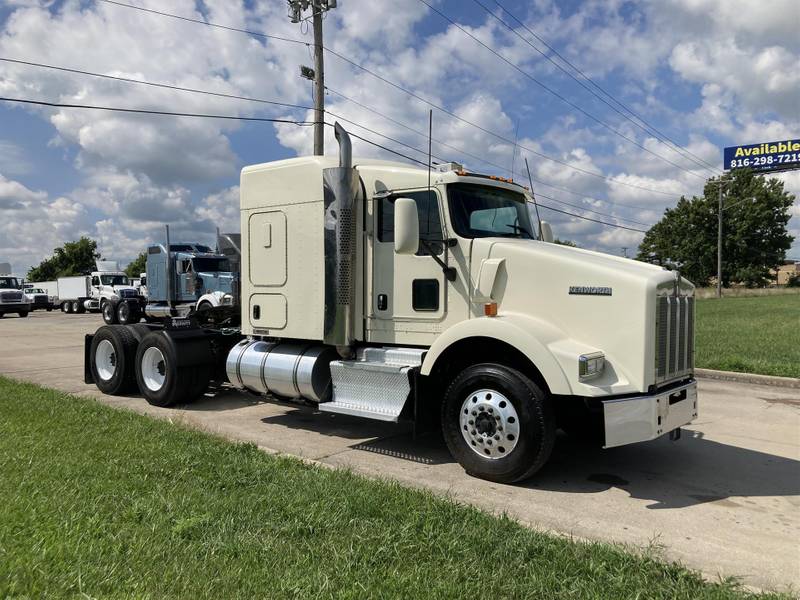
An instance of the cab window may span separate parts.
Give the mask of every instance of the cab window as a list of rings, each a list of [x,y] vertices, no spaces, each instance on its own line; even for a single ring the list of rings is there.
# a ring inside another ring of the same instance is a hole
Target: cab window
[[[394,203],[397,198],[403,197],[413,199],[416,203],[419,221],[420,241],[426,241],[435,254],[439,255],[443,252],[442,243],[443,235],[442,231],[437,192],[425,190],[417,192],[407,192],[385,197],[378,200],[378,241],[383,242],[394,242]],[[421,242],[416,256],[430,255],[431,253]]]

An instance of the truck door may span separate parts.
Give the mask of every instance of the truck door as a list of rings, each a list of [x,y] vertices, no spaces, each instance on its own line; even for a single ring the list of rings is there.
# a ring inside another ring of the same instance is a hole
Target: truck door
[[[444,257],[440,202],[436,190],[409,191],[373,198],[372,203],[373,234],[372,238],[372,289],[367,320],[370,341],[388,343],[426,344],[431,342],[440,329],[439,324],[446,315],[447,284],[441,266],[432,258],[431,253]],[[416,203],[419,220],[420,246],[416,255],[397,255],[394,251],[394,203],[398,197],[412,198]]]

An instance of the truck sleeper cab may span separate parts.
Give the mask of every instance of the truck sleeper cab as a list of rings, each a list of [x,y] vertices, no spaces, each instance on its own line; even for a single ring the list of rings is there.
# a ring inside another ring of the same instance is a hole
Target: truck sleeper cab
[[[154,404],[181,402],[204,386],[194,382],[198,363],[211,370],[224,362],[225,378],[238,389],[314,403],[322,411],[390,421],[438,416],[450,452],[469,474],[499,482],[517,482],[534,474],[549,459],[558,426],[578,435],[596,435],[606,447],[645,441],[679,430],[697,416],[696,385],[693,378],[693,285],[675,273],[643,263],[540,241],[528,210],[529,191],[509,181],[466,172],[458,165],[442,165],[428,178],[428,171],[398,163],[351,159],[349,137],[338,125],[339,164],[327,157],[303,157],[244,168],[241,180],[241,337],[232,337],[174,322],[169,329],[150,332],[139,341],[130,370],[144,396]],[[87,378],[98,379],[96,342],[87,342]]]

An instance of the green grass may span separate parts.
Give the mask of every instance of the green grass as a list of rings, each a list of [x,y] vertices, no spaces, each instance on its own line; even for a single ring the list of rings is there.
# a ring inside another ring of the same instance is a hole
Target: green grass
[[[749,596],[731,583],[706,583],[692,571],[607,545],[578,543],[528,530],[511,521],[392,483],[368,480],[347,472],[316,468],[295,460],[267,455],[252,445],[234,444],[208,435],[29,384],[0,379],[0,597],[64,596],[162,598],[306,597],[387,598],[517,597],[534,598],[741,598]]]
[[[696,367],[791,377],[800,377],[800,295],[784,295],[780,296],[746,297],[696,300]]]

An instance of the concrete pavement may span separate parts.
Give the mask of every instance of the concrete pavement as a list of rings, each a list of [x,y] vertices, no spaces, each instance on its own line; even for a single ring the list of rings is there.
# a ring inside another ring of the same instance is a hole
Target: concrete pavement
[[[0,321],[0,374],[95,398],[114,407],[180,422],[233,439],[252,442],[264,448],[352,470],[374,477],[386,477],[440,493],[497,513],[503,512],[532,527],[586,539],[610,541],[641,548],[655,546],[664,557],[699,569],[709,576],[738,576],[746,583],[763,588],[800,589],[800,400],[799,390],[707,380],[700,381],[700,417],[675,444],[665,439],[606,451],[588,447],[565,436],[559,437],[551,462],[532,480],[521,486],[498,485],[468,477],[450,457],[438,435],[429,434],[414,440],[408,427],[318,412],[310,408],[269,402],[224,388],[193,404],[175,409],[157,409],[138,397],[107,397],[83,383],[83,335],[103,324],[99,316],[36,312],[24,320],[9,315]]]

